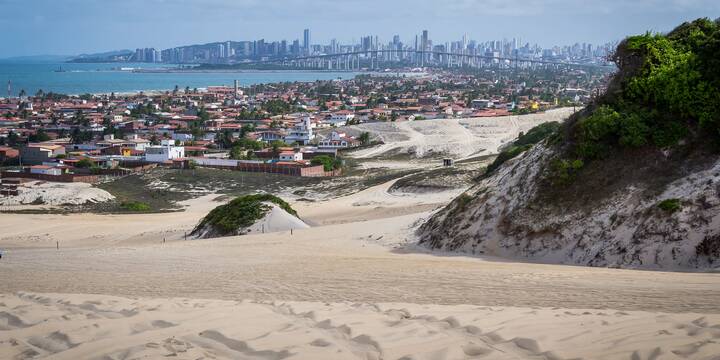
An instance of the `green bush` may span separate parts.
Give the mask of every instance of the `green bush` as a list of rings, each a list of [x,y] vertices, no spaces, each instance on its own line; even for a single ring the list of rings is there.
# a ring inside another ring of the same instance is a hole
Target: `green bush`
[[[268,202],[272,202],[293,216],[297,216],[297,212],[291,208],[289,204],[278,197],[268,194],[257,194],[239,197],[224,205],[219,206],[214,209],[206,216],[201,221],[193,231],[193,235],[202,230],[205,226],[210,225],[218,232],[225,235],[231,235],[236,233],[238,229],[249,227],[264,216],[270,210],[270,206],[263,203]]]
[[[578,172],[582,169],[584,165],[583,161],[579,159],[572,160],[562,159],[554,160],[551,164],[551,174],[550,178],[553,184],[559,184],[563,185],[571,183],[576,177]]]
[[[333,158],[327,155],[321,155],[314,157],[311,161],[311,165],[323,165],[324,171],[332,171],[335,169],[339,169],[342,165],[342,161],[337,158]]]
[[[712,141],[720,143],[720,59],[720,22],[714,22],[707,19],[699,19],[689,23],[685,23],[666,35],[648,33],[627,38],[616,49],[614,60],[618,66],[618,72],[609,85],[608,92],[591,106],[589,114],[581,115],[568,131],[570,147],[564,157],[580,159],[585,162],[603,158],[613,150],[646,147],[661,149],[673,147],[691,135],[698,142]],[[551,170],[553,177],[570,180],[575,169],[562,159]]]
[[[91,160],[87,158],[83,158],[76,163],[75,167],[80,168],[91,168],[94,164]]]
[[[678,211],[682,208],[680,200],[675,198],[670,198],[672,199],[667,199],[660,202],[659,202],[657,206],[664,211],[668,212],[669,213],[673,213]]]
[[[125,202],[121,203],[121,207],[125,209],[126,210],[136,212],[147,212],[151,210],[151,206],[147,204],[142,202],[132,201],[127,201],[129,202]]]

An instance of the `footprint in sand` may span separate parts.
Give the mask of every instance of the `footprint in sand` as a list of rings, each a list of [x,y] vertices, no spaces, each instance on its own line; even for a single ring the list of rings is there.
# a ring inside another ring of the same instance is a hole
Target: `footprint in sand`
[[[310,343],[311,346],[322,347],[327,347],[331,345],[332,345],[332,343],[324,339],[316,339]]]
[[[489,354],[494,350],[487,348],[486,348],[476,344],[467,344],[462,347],[464,353],[469,356],[477,357],[481,356],[485,356]]]

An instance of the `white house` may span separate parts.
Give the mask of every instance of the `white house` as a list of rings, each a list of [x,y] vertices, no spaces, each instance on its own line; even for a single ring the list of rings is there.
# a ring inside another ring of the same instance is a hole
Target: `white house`
[[[339,111],[332,114],[331,115],[328,120],[329,123],[334,126],[344,126],[346,125],[348,121],[352,120],[355,116],[354,114],[350,112],[345,110],[346,111]]]
[[[315,137],[312,128],[311,118],[308,116],[304,116],[302,120],[294,125],[292,129],[290,130],[288,135],[285,136],[284,141],[289,144],[299,143],[302,145],[308,145]]]
[[[145,160],[148,162],[159,163],[163,163],[172,160],[185,157],[184,147],[180,146],[175,146],[175,140],[163,140],[161,145],[157,146],[147,146],[145,149]]]
[[[183,141],[181,142],[191,141],[193,140],[193,136],[192,134],[184,133],[174,133],[172,136],[173,139],[177,141]]]
[[[303,160],[303,156],[302,152],[288,151],[284,151],[279,154],[279,160],[282,161],[301,161]]]
[[[318,144],[318,148],[328,148],[333,149],[346,148],[359,145],[359,141],[349,137],[344,133],[333,131],[329,135],[326,139],[321,140]]]
[[[60,175],[62,174],[62,170],[60,168],[51,166],[43,165],[34,165],[36,166],[31,166],[30,171],[33,174],[54,175]]]
[[[479,109],[493,108],[494,104],[492,100],[484,99],[474,99],[471,104],[472,108]]]

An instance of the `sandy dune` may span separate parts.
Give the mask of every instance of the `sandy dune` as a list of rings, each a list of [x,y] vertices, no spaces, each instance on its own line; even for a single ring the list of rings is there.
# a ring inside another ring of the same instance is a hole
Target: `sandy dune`
[[[176,299],[133,299],[95,295],[21,294],[0,296],[0,358],[50,357],[54,359],[129,359],[170,357],[181,359],[529,359],[562,359],[587,357],[594,359],[653,359],[712,358],[720,352],[720,315],[680,314],[534,308],[420,305],[397,303],[374,304],[350,303],[266,302]]]
[[[389,122],[361,124],[352,128],[362,131],[367,131],[380,138],[386,144],[354,152],[353,156],[359,158],[369,158],[391,153],[410,153],[418,157],[423,157],[435,154],[442,154],[458,159],[462,159],[478,155],[483,155],[497,153],[500,146],[516,138],[521,131],[526,131],[539,124],[551,121],[562,121],[572,114],[573,108],[559,108],[542,113],[519,116],[513,116],[459,119],[446,119],[393,123]]]
[[[311,228],[206,240],[183,240],[200,218],[220,203],[211,195],[188,201],[184,212],[142,215],[52,215],[0,214],[0,248],[4,249],[0,270],[0,359],[46,358],[55,359],[132,359],[145,358],[214,359],[550,359],[720,359],[720,276],[716,273],[672,273],[538,264],[428,252],[414,247],[413,229],[434,210],[457,196],[457,190],[420,195],[388,192],[392,181],[346,197],[316,202],[296,202],[292,205]]]
[[[101,189],[94,187],[90,184],[82,183],[65,183],[36,181],[32,181],[19,185],[19,196],[0,196],[0,206],[4,209],[17,209],[20,205],[35,204],[40,204],[53,206],[58,205],[81,205],[87,203],[96,203],[109,201],[115,198],[113,195]]]

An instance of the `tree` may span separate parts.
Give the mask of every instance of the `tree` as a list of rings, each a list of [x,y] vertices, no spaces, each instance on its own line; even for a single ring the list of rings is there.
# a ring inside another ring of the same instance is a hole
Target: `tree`
[[[8,133],[7,140],[7,145],[11,147],[13,147],[17,145],[18,141],[18,136],[15,132],[11,131]]]
[[[280,153],[280,147],[284,146],[285,145],[283,142],[279,141],[276,140],[271,143],[272,153],[273,153],[273,157],[278,157]]]
[[[370,140],[370,134],[367,132],[362,132],[358,138],[358,140],[363,144],[361,145],[365,145],[369,144]]]
[[[87,158],[83,158],[76,163],[75,167],[80,168],[91,168],[94,164],[91,160]]]
[[[230,158],[236,160],[243,159],[246,151],[240,146],[235,146],[231,149],[230,154]]]
[[[46,132],[41,128],[42,129],[38,129],[36,133],[32,135],[29,136],[29,142],[44,142],[50,140],[50,138]]]
[[[327,155],[322,155],[314,157],[311,161],[311,164],[316,165],[323,165],[324,171],[331,171],[335,169],[339,169],[342,165],[342,161],[336,158],[334,159]]]
[[[19,97],[21,98],[25,97],[27,93],[26,92],[24,89],[21,89],[19,93]]]

